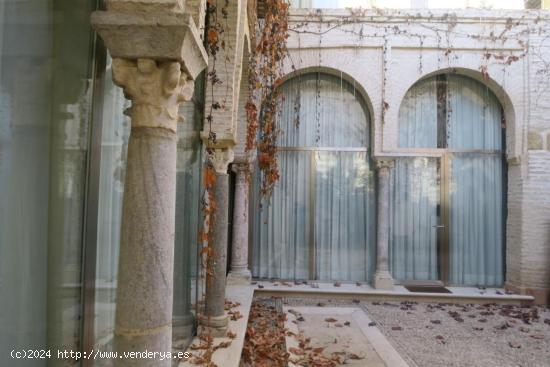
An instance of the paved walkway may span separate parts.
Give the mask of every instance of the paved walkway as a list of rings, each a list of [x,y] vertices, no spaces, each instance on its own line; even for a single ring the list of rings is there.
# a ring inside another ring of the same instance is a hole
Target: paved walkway
[[[285,307],[284,310],[287,314],[286,328],[290,331],[287,336],[287,348],[291,355],[290,360],[295,362],[288,366],[307,365],[321,365],[328,360],[336,361],[336,365],[359,367],[359,366],[380,367],[387,366],[403,367],[408,366],[376,327],[372,325],[371,321],[361,309],[357,308],[323,307]],[[312,355],[311,351],[318,351],[318,361],[311,361]],[[309,348],[310,353],[306,353]]]

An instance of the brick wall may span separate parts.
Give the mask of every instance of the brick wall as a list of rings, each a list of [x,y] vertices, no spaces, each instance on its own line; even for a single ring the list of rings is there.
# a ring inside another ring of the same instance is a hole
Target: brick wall
[[[421,78],[447,70],[467,75],[485,84],[496,94],[504,108],[507,126],[506,139],[506,150],[509,163],[508,176],[508,213],[506,230],[507,286],[520,292],[536,294],[540,300],[547,296],[550,286],[550,77],[550,12],[538,11],[501,11],[467,10],[458,11],[418,10],[388,11],[372,10],[352,13],[348,10],[325,10],[321,12],[296,8],[291,15],[291,35],[288,42],[295,68],[302,72],[321,70],[341,76],[351,82],[368,102],[372,116],[374,155],[410,155],[397,146],[398,128],[397,120],[400,103],[408,89]],[[288,61],[285,69],[289,77],[295,74]]]

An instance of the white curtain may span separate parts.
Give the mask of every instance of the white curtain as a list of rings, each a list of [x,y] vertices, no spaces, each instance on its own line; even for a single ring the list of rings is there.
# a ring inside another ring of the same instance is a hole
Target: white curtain
[[[492,92],[480,83],[467,77],[455,75],[448,75],[438,82],[435,77],[418,82],[405,96],[399,112],[399,146],[405,148],[437,148],[438,129],[445,128],[446,146],[441,148],[448,148],[449,167],[445,167],[450,177],[448,192],[450,213],[449,227],[450,267],[449,283],[453,284],[497,286],[502,285],[504,269],[504,211],[505,205],[504,182],[502,113],[500,104]],[[433,264],[438,232],[431,228],[437,224],[437,198],[439,194],[438,174],[434,164],[430,164],[418,171],[417,166],[419,160],[428,161],[424,158],[410,159],[404,158],[397,161],[393,174],[392,201],[392,227],[390,235],[390,261],[394,275],[398,279],[429,279],[438,277]],[[440,127],[437,122],[438,109],[444,107],[445,124]],[[445,88],[444,103],[437,101],[438,83]],[[423,203],[414,198],[416,190],[425,193],[419,196],[434,197]],[[422,275],[417,272],[417,264],[423,264]]]
[[[369,279],[374,267],[374,220],[374,186],[367,153],[369,142],[368,116],[366,107],[353,85],[339,77],[318,73],[312,73],[299,76],[286,82],[281,88],[284,99],[279,122],[282,133],[279,145],[285,148],[278,154],[281,178],[277,184],[270,202],[263,201],[260,208],[258,193],[259,178],[257,176],[254,191],[256,205],[251,209],[259,214],[253,220],[253,274],[258,277],[300,279],[312,278],[327,280],[331,279],[364,281]]]
[[[450,283],[470,285],[500,286],[503,282],[504,268],[504,217],[505,199],[503,191],[503,170],[502,153],[459,153],[453,154],[451,161],[450,216]],[[502,116],[501,107],[495,96],[483,85],[469,78],[456,76],[448,79],[448,107],[450,111],[448,121],[448,146],[452,149],[467,149],[498,150],[503,149],[501,120]]]
[[[339,280],[370,281],[375,264],[375,214],[373,174],[369,166],[366,152],[317,152],[316,156],[315,195],[315,233],[317,273],[317,278],[323,280]]]
[[[437,227],[438,223],[437,206],[439,202],[438,169],[436,160],[427,158],[404,158],[396,161],[391,177],[390,206],[390,269],[395,279],[400,280],[438,280]]]
[[[421,80],[410,89],[405,96],[400,107],[399,114],[399,147],[406,148],[437,148],[437,97],[436,93],[437,87],[437,82],[435,78],[430,78],[425,80]]]

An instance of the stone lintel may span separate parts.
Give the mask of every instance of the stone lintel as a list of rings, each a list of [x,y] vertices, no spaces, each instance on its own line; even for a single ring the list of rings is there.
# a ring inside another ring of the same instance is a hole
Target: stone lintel
[[[197,76],[207,65],[207,55],[191,15],[186,13],[170,12],[141,12],[137,11],[133,12],[109,10],[107,11],[96,11],[91,14],[91,24],[104,41],[112,57],[130,60],[145,59],[152,59],[156,61],[175,61],[180,63],[182,69],[193,81]]]
[[[109,11],[138,12],[164,11],[175,12],[183,12],[184,10],[185,0],[106,0],[106,6]]]

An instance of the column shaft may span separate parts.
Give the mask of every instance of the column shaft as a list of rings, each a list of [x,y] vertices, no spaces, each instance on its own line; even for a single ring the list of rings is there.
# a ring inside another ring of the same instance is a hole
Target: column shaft
[[[222,149],[214,149],[209,158],[216,172],[216,181],[214,187],[215,208],[213,228],[209,229],[211,236],[211,244],[213,251],[213,255],[209,261],[206,278],[206,289],[205,314],[201,321],[204,332],[208,333],[215,337],[221,337],[226,335],[227,330],[228,318],[225,312],[225,294],[227,263],[228,227],[228,212],[229,176],[227,172],[229,163],[233,160],[233,151],[229,148]]]
[[[176,133],[163,129],[139,127],[131,130],[128,150],[124,197],[117,294],[115,341],[117,351],[158,351],[167,352],[171,350],[171,339],[173,272],[173,247],[175,198]],[[121,359],[116,361],[118,366],[169,366],[171,361]]]
[[[233,232],[231,258],[231,269],[227,279],[230,284],[249,283],[251,278],[251,274],[248,268],[248,242],[249,216],[248,195],[249,183],[248,176],[250,171],[248,162],[247,163],[233,164],[233,169],[236,174],[236,179],[234,200],[233,223]]]
[[[376,270],[374,280],[374,287],[377,289],[392,289],[394,284],[393,279],[389,271],[388,261],[389,241],[389,188],[390,184],[389,177],[389,173],[392,161],[377,160],[378,174],[378,190],[377,213],[377,253]]]

